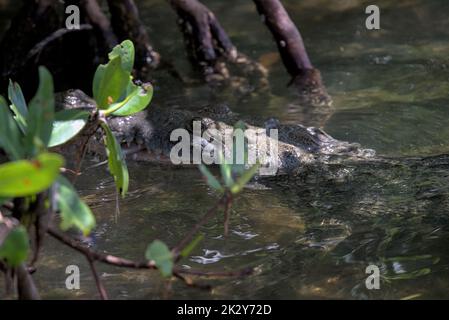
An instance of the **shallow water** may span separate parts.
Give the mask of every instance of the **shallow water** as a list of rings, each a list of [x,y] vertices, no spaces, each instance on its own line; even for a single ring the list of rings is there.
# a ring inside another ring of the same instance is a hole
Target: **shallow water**
[[[177,280],[170,291],[157,272],[127,270],[98,266],[111,297],[116,299],[139,298],[347,298],[353,299],[448,298],[449,268],[449,220],[443,204],[436,209],[393,211],[405,205],[414,195],[402,193],[392,194],[386,186],[380,184],[377,197],[388,197],[388,207],[377,206],[376,198],[365,199],[368,213],[350,212],[353,197],[341,190],[320,188],[317,197],[299,196],[296,190],[249,188],[234,202],[229,238],[223,238],[222,220],[220,216],[203,229],[205,237],[189,258],[181,262],[185,267],[208,271],[236,270],[250,266],[257,268],[257,274],[243,279],[224,279],[196,280],[214,285],[211,292],[188,288]],[[356,142],[387,156],[425,156],[448,152],[449,53],[448,2],[443,0],[376,1],[381,9],[381,31],[366,31],[364,10],[369,1],[284,1],[290,13],[301,29],[313,63],[321,70],[325,83],[334,101],[333,112],[313,112],[295,103],[295,96],[286,86],[288,78],[276,53],[276,48],[250,2],[205,0],[218,16],[234,42],[241,51],[267,65],[270,71],[270,90],[238,95],[233,90],[211,90],[202,84],[185,88],[174,79],[160,75],[153,103],[193,108],[211,103],[228,103],[232,110],[249,115],[275,116],[286,122],[321,126],[335,138]],[[197,169],[176,169],[152,165],[130,164],[131,186],[129,197],[121,202],[121,213],[116,218],[114,187],[104,168],[87,170],[77,186],[96,211],[98,225],[91,242],[98,250],[140,260],[148,243],[158,238],[173,247],[218,198],[203,183]],[[38,284],[45,298],[96,298],[97,294],[86,262],[82,257],[49,240],[36,274]],[[165,1],[141,1],[141,13],[154,39],[154,46],[168,59],[176,59],[176,67],[186,75],[192,75],[173,14]],[[81,267],[81,290],[71,292],[65,289],[65,267],[71,263]],[[367,290],[365,268],[373,263],[381,266],[381,290]],[[444,173],[438,181],[426,181],[428,190],[435,184],[444,191],[449,185]]]

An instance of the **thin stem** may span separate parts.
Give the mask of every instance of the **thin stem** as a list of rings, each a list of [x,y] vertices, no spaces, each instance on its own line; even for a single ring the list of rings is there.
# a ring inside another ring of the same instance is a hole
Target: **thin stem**
[[[220,200],[216,202],[214,206],[209,209],[206,213],[201,219],[192,229],[172,250],[172,252],[176,258],[175,260],[177,263],[180,259],[180,257],[179,253],[192,241],[193,237],[197,234],[199,230],[205,223],[209,221],[216,212],[219,207],[223,204],[227,196],[223,196]]]
[[[230,214],[230,210],[232,203],[232,195],[229,191],[225,196],[225,200],[224,219],[224,236],[227,237],[229,232],[229,224]]]
[[[106,290],[103,285],[96,269],[94,260],[89,257],[87,257],[91,270],[95,280],[96,286],[102,300],[108,300],[108,296]]]
[[[90,258],[94,261],[99,261],[103,263],[119,267],[123,267],[139,269],[156,269],[154,261],[148,261],[138,262],[122,258],[116,256],[103,254],[95,251],[90,250],[89,248],[79,243],[74,239],[66,235],[53,227],[49,227],[48,231],[47,231],[49,235],[70,247],[75,250]]]
[[[76,240],[66,235],[58,230],[54,227],[49,227],[47,231],[49,235],[68,246],[84,255],[93,261],[98,261],[112,266],[136,269],[147,269],[156,270],[157,268],[154,261],[141,261],[143,262],[134,261],[111,255],[108,255],[94,251],[76,241]],[[178,267],[174,267],[173,271],[173,275],[179,279],[184,281],[187,285],[192,286],[189,279],[181,276],[182,274],[189,275],[211,277],[240,277],[249,275],[253,273],[253,268],[246,268],[242,270],[231,271],[207,272],[189,269],[189,270],[182,269]],[[217,206],[222,202],[218,201]]]
[[[17,288],[19,300],[40,300],[40,296],[37,289],[34,281],[27,268],[23,262],[15,269],[17,281]]]
[[[82,174],[81,172],[78,172],[74,170],[67,168],[61,168],[60,171],[62,173],[69,173],[75,176],[78,176]]]
[[[208,291],[212,289],[211,285],[207,284],[199,284],[192,281],[193,280],[189,278],[182,275],[178,273],[174,273],[174,276],[185,283],[188,286],[193,288],[197,288],[202,290],[206,290]]]
[[[134,97],[133,95],[129,95],[122,101],[118,103],[114,106],[102,111],[103,117],[105,117],[109,116],[120,109],[126,104]]]

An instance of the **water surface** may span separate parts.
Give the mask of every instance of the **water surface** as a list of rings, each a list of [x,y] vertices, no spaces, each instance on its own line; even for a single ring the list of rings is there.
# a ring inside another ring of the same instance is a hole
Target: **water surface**
[[[286,122],[320,126],[336,138],[356,142],[387,156],[424,156],[445,153],[449,150],[449,94],[449,37],[448,2],[443,0],[376,1],[381,9],[381,31],[366,31],[364,9],[371,1],[284,1],[290,13],[301,29],[313,63],[320,69],[325,83],[334,100],[333,112],[314,111],[298,104],[292,91],[286,87],[289,79],[278,57],[270,35],[261,23],[251,2],[210,0],[205,2],[215,11],[234,42],[241,51],[267,65],[270,71],[270,90],[237,95],[233,90],[213,90],[203,85],[184,86],[168,76],[159,75],[154,103],[193,108],[213,103],[227,103],[233,111],[248,115],[275,116]],[[415,214],[396,214],[387,208],[373,208],[371,217],[346,211],[353,199],[341,197],[331,188],[324,197],[303,202],[293,187],[289,192],[259,188],[248,188],[233,204],[230,237],[223,238],[222,216],[218,217],[204,228],[205,238],[182,266],[207,271],[236,270],[250,266],[257,269],[257,275],[241,279],[196,280],[214,285],[211,292],[188,288],[180,282],[173,282],[171,290],[156,272],[127,270],[98,266],[111,297],[116,299],[139,298],[295,298],[346,298],[353,299],[448,298],[449,268],[449,220],[444,218],[449,212],[419,212]],[[176,169],[152,165],[130,164],[131,183],[130,196],[120,203],[121,213],[116,218],[114,187],[104,168],[87,170],[78,185],[82,193],[94,207],[98,222],[92,243],[98,250],[141,260],[146,247],[153,239],[160,239],[173,247],[218,198],[204,184],[197,169]],[[81,256],[49,240],[35,276],[45,298],[93,298],[97,296],[87,264]],[[175,21],[176,17],[164,1],[142,1],[137,1],[156,48],[186,76],[192,75]],[[69,264],[79,265],[82,273],[81,290],[70,292],[64,288],[65,268]],[[366,278],[365,267],[372,263],[380,265],[383,277],[380,290],[366,290],[364,283]],[[412,195],[398,194],[397,201],[403,203]]]

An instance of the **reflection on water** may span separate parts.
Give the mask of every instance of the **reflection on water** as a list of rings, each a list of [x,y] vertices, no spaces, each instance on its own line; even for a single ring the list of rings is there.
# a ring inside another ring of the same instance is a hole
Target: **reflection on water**
[[[415,178],[406,170],[395,172],[398,176],[366,175],[367,179],[334,186],[320,184],[302,190],[288,185],[274,189],[252,188],[246,190],[233,206],[230,233],[227,239],[223,237],[222,217],[218,217],[203,229],[205,238],[189,259],[182,261],[183,267],[204,270],[233,270],[252,266],[258,269],[257,275],[241,279],[211,279],[212,292],[190,289],[177,282],[168,297],[175,298],[447,298],[449,281],[448,264],[449,223],[446,199],[448,186],[446,165],[439,174],[429,179]],[[328,89],[334,100],[334,110],[311,110],[295,103],[294,96],[286,86],[288,79],[268,33],[260,23],[251,2],[210,0],[206,1],[217,14],[237,46],[244,52],[265,64],[270,70],[270,91],[236,95],[228,89],[213,90],[201,85],[185,88],[175,80],[160,74],[154,103],[194,108],[208,103],[227,102],[234,111],[249,115],[275,116],[286,122],[321,126],[336,138],[359,142],[365,147],[376,149],[379,154],[394,156],[434,155],[448,151],[449,86],[448,1],[438,0],[376,1],[381,9],[381,32],[364,30],[364,9],[369,0],[327,1],[322,0],[284,1],[302,31],[313,62],[320,68]],[[157,238],[173,246],[217,199],[204,185],[197,170],[137,165],[131,165],[131,195],[121,202],[121,214],[115,223],[114,185],[103,169],[88,174],[79,181],[79,187],[98,215],[98,227],[89,242],[98,250],[141,260],[148,243]],[[91,298],[97,296],[87,264],[78,254],[67,251],[49,238],[36,277],[45,298]],[[176,68],[187,75],[191,73],[187,60],[180,58],[183,45],[174,17],[165,1],[140,1],[143,19],[149,28],[155,45],[166,58],[175,60]],[[156,272],[126,270],[98,266],[111,297],[119,299],[160,297],[167,286]],[[69,264],[79,264],[82,274],[81,291],[71,292],[64,289],[65,267]],[[381,290],[367,290],[365,268],[370,264],[378,265],[382,273]]]

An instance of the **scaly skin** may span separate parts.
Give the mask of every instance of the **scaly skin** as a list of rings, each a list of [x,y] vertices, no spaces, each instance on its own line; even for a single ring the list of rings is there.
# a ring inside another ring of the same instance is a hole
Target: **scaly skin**
[[[125,149],[129,148],[131,150],[129,158],[139,161],[149,161],[170,162],[169,154],[176,142],[170,141],[170,135],[173,130],[182,128],[192,132],[192,121],[201,121],[202,133],[206,130],[215,129],[224,134],[225,130],[232,130],[233,126],[240,118],[226,106],[222,105],[200,109],[193,111],[162,107],[153,104],[145,111],[129,117],[114,117],[108,121],[111,128]],[[374,151],[362,148],[357,144],[336,140],[320,129],[312,127],[307,128],[301,125],[285,125],[272,118],[267,121],[253,120],[245,122],[245,126],[249,129],[259,130],[268,133],[270,129],[278,129],[278,153],[268,155],[270,163],[276,160],[278,169],[274,173],[278,175],[302,170],[311,164],[320,163],[326,163],[330,158],[349,159],[370,159],[374,157]],[[95,104],[91,99],[79,90],[73,90],[58,98],[60,108],[93,108]],[[250,149],[258,146],[253,135],[248,136]],[[104,148],[99,147],[93,142],[89,149],[94,152],[99,152]],[[268,135],[264,135],[269,144],[275,141]],[[202,140],[204,147],[211,144]]]

